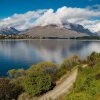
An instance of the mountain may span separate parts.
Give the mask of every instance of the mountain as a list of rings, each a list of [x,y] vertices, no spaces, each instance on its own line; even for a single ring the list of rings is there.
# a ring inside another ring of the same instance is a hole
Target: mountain
[[[43,38],[44,36],[44,38],[53,37],[54,38],[55,37],[60,38],[64,38],[79,37],[93,35],[93,33],[89,31],[89,30],[84,28],[84,27],[80,25],[68,24],[64,24],[61,26],[53,24],[49,24],[51,25],[41,26],[34,27],[30,29],[23,33],[24,34],[25,34],[31,37],[36,38],[41,38],[39,37]]]
[[[69,23],[68,24],[64,23],[63,22],[63,27],[77,32],[89,34],[87,35],[93,35],[95,33],[92,33],[89,29],[85,29],[82,25]]]
[[[4,27],[0,28],[0,34],[4,34],[8,35],[13,34],[17,34],[21,31],[19,31],[13,27]]]
[[[55,37],[64,38],[77,37],[84,36],[88,36],[88,34],[85,34],[70,30],[69,29],[61,28],[55,25],[49,25],[45,26],[40,26],[34,27],[30,29],[26,32],[23,34],[29,35],[31,37],[38,38],[39,37],[43,37],[41,38],[46,37]]]

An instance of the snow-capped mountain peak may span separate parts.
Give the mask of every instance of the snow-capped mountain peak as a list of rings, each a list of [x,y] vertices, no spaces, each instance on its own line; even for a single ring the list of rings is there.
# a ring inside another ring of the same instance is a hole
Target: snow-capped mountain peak
[[[13,27],[1,27],[0,30],[0,34],[7,34],[5,35],[13,34],[17,34],[21,31],[19,31]]]

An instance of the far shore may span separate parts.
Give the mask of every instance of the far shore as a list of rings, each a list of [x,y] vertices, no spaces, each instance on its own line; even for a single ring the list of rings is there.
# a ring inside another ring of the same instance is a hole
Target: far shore
[[[2,34],[4,35],[0,35],[0,40],[5,39],[34,39],[34,40],[38,39],[42,40],[43,38],[43,40],[48,39],[60,39],[64,40],[68,39],[69,40],[73,39],[78,40],[100,40],[100,36],[84,36],[78,37],[74,36],[70,37],[34,37],[26,35],[20,34],[22,35],[6,35]]]

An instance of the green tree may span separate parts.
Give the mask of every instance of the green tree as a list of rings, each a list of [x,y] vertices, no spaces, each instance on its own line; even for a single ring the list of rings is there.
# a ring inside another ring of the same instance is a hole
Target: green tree
[[[8,76],[11,78],[15,78],[16,76],[15,77],[16,71],[15,69],[12,69],[8,71]]]
[[[61,65],[61,67],[65,67],[67,71],[68,70],[71,70],[75,65],[79,64],[80,60],[81,59],[77,56],[75,55],[69,58],[65,59]]]
[[[8,76],[11,78],[16,78],[21,76],[25,76],[26,74],[25,70],[23,69],[19,69],[17,70],[13,69],[8,71]]]
[[[57,68],[56,64],[55,64],[51,62],[40,62],[42,63],[38,63],[37,66],[42,68],[42,69],[46,71],[47,74],[55,74],[57,72]]]
[[[28,70],[28,73],[29,71],[28,75],[24,80],[24,88],[27,93],[33,96],[38,96],[43,93],[44,93],[50,89],[51,89],[52,81],[51,77],[48,73],[47,75],[46,73],[43,69],[43,68],[35,66],[31,68],[33,69],[33,71],[31,70],[32,71]]]
[[[51,62],[42,62],[40,63],[36,64],[38,65],[33,65],[26,71],[29,73],[34,72],[35,74],[34,69],[34,67],[36,67],[40,69],[46,73],[46,74],[50,75],[53,81],[55,81],[56,78],[55,77],[56,74],[58,69],[56,64],[55,64]]]
[[[92,67],[97,63],[100,61],[100,53],[93,52],[92,54],[91,52],[91,55],[87,57],[87,63]]]

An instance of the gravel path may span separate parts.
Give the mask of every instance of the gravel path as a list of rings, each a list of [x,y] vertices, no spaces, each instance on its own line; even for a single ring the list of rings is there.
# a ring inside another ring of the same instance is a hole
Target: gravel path
[[[43,95],[39,100],[51,100],[49,99],[54,100],[58,98],[63,95],[63,94],[68,93],[69,90],[72,86],[76,79],[77,75],[77,69],[76,69],[72,71],[69,77],[66,78],[61,84],[57,86],[52,90]]]

